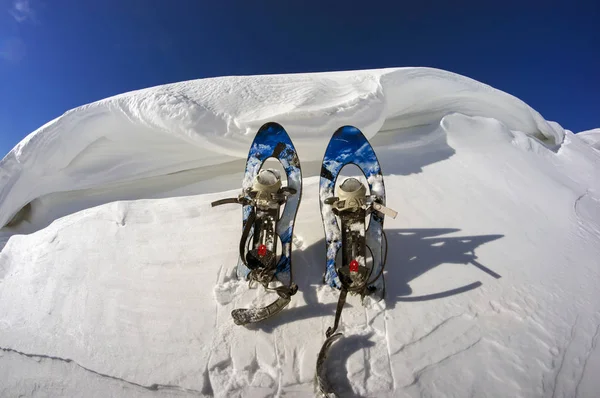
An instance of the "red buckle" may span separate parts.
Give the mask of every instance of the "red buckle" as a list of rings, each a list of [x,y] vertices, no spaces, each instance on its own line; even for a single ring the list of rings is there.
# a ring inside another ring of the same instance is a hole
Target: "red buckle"
[[[258,246],[257,252],[260,257],[264,257],[267,253],[267,249],[266,245],[262,244]]]

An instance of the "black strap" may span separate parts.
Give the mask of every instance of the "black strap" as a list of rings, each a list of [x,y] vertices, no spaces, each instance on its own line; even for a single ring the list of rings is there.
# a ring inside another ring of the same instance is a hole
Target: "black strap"
[[[227,199],[222,199],[212,202],[211,203],[211,207],[214,207],[225,204],[240,204],[240,199],[238,198],[225,198]]]
[[[240,257],[245,266],[248,266],[246,259],[245,252],[248,237],[253,226],[255,220],[256,214],[254,208],[252,208],[244,226],[241,239],[240,241],[239,250]]]
[[[225,204],[233,204],[248,205],[252,205],[253,203],[252,198],[244,197],[246,196],[240,196],[242,197],[221,199],[213,202],[211,202],[211,207],[213,207]]]
[[[337,330],[341,316],[341,313],[343,309],[346,300],[347,292],[348,292],[346,288],[342,287],[338,301],[335,318],[334,324],[333,328],[329,327],[326,332],[326,337],[328,338]]]
[[[244,265],[248,266],[245,256],[245,251],[247,240],[255,220],[256,213],[253,206],[247,219],[243,230],[242,235],[240,242],[239,249],[240,257]],[[211,203],[211,207],[214,207],[225,204],[233,204],[250,205],[252,204],[252,200],[246,197],[241,196],[236,198],[227,198],[218,200]]]
[[[361,291],[361,296],[364,297],[366,288],[373,283],[378,279],[383,276],[383,270],[384,270],[387,258],[387,237],[384,231],[382,229],[382,233],[385,244],[385,250],[382,249],[382,262],[381,269],[375,277],[369,281],[367,281],[359,287],[353,289],[349,289],[346,285],[348,285],[341,280],[342,284],[337,306],[336,311],[334,325],[333,327],[329,327],[326,332],[326,337],[328,338],[334,334],[337,329],[339,325],[340,320],[342,311],[346,300],[347,294],[349,290],[354,291]]]
[[[387,237],[385,232],[382,228],[382,234],[383,240],[385,243],[385,250],[382,249],[382,263],[381,268],[378,274],[370,281],[365,286],[369,286],[382,276],[385,266],[387,259],[387,251],[388,247],[387,246],[388,242],[387,241]]]

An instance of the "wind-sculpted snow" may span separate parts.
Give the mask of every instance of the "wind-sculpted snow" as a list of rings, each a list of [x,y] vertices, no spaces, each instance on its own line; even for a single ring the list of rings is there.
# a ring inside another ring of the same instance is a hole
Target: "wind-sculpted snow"
[[[33,200],[52,193],[105,187],[110,184],[129,182],[187,170],[206,168],[245,158],[254,133],[266,121],[277,121],[290,133],[302,161],[320,160],[331,132],[344,124],[356,125],[370,139],[379,132],[397,132],[402,128],[438,123],[444,116],[453,113],[494,118],[513,130],[537,137],[551,146],[562,143],[564,132],[560,126],[548,123],[539,114],[517,98],[471,79],[445,71],[427,68],[390,69],[304,74],[210,78],[155,87],[116,96],[71,110],[32,133],[16,146],[0,163],[0,225],[5,225],[24,206]],[[212,168],[217,175],[219,168]]]
[[[600,128],[596,129],[594,129],[581,132],[577,134],[578,139],[579,138],[590,145],[594,148],[600,151]]]
[[[215,132],[195,135],[192,121],[186,136],[181,120],[133,116],[132,105],[137,92],[72,113],[91,116],[84,122],[87,145],[78,140],[74,129],[33,135],[11,155],[33,164],[44,156],[54,159],[47,169],[31,167],[28,185],[17,185],[22,195],[82,186],[84,191],[55,192],[36,199],[27,216],[35,232],[22,233],[27,223],[0,232],[0,396],[251,397],[315,396],[315,364],[328,327],[333,325],[339,291],[321,283],[326,265],[326,246],[319,208],[319,179],[309,159],[320,158],[325,149],[310,153],[311,140],[327,140],[336,129],[321,132],[304,118],[306,132],[292,127],[296,145],[304,149],[302,202],[294,229],[293,277],[300,290],[281,313],[256,325],[235,326],[230,313],[235,308],[260,307],[276,297],[235,278],[242,218],[240,206],[210,207],[211,201],[239,194],[245,159],[236,160],[235,145],[248,146],[253,134]],[[460,111],[441,116],[424,125],[426,112],[407,108],[404,112],[412,127],[404,128],[397,114],[368,130],[384,173],[387,206],[399,211],[396,219],[386,218],[387,252],[385,299],[377,303],[349,294],[338,329],[345,335],[332,346],[325,366],[331,387],[343,397],[597,397],[600,390],[600,303],[598,299],[600,244],[600,155],[589,143],[566,130],[559,147],[534,137],[535,116],[524,116],[519,128],[498,117],[465,115],[466,104],[455,102]],[[215,154],[219,139],[230,143],[229,164]],[[63,133],[80,148],[69,155],[68,141],[53,139]],[[29,150],[28,146],[53,148],[51,154]],[[502,94],[479,93],[481,101]],[[549,131],[561,131],[558,125],[548,122]],[[172,173],[182,167],[196,167],[186,172]],[[350,121],[331,115],[336,124]],[[48,220],[39,217],[45,210],[51,213]]]

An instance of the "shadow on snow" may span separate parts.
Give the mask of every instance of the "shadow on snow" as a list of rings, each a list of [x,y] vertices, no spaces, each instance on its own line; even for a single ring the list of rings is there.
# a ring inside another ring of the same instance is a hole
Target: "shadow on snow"
[[[501,235],[457,236],[443,236],[458,233],[459,229],[442,228],[438,229],[394,229],[386,230],[388,249],[385,277],[386,281],[386,308],[394,308],[398,302],[407,303],[441,299],[470,291],[484,285],[480,280],[463,286],[446,286],[445,290],[433,292],[423,295],[413,296],[409,283],[434,268],[446,264],[464,264],[484,273],[487,278],[497,279],[502,278],[499,274],[477,261],[476,249],[485,244],[504,237]],[[295,249],[293,256],[293,276],[300,289],[298,294],[302,294],[306,304],[302,306],[284,309],[279,315],[249,327],[260,329],[269,333],[280,325],[314,317],[330,316],[330,324],[333,325],[337,303],[320,303],[318,299],[318,289],[322,284],[325,267],[325,241],[322,239],[303,250]],[[345,375],[346,369],[345,364],[352,354],[362,349],[375,345],[370,339],[373,334],[346,336],[330,349],[327,367],[338,391],[346,396],[357,397]],[[353,307],[347,301],[344,308]]]
[[[461,231],[458,229],[442,228],[444,229],[396,229],[386,230],[388,245],[387,261],[385,270],[386,294],[386,308],[394,308],[397,302],[409,302],[435,300],[463,293],[477,288],[484,283],[478,281],[462,286],[447,286],[447,289],[418,296],[413,296],[409,283],[420,276],[438,266],[446,264],[462,264],[469,265],[495,279],[499,279],[501,276],[478,261],[474,250],[484,244],[499,239],[502,235],[458,236],[441,236]],[[293,279],[297,284],[306,304],[299,307],[286,308],[279,315],[252,326],[268,332],[280,325],[305,319],[330,315],[333,319],[337,303],[320,303],[318,297],[318,289],[322,284],[325,267],[325,240],[321,239],[303,250],[295,249],[293,253]],[[347,301],[345,308],[352,307]]]

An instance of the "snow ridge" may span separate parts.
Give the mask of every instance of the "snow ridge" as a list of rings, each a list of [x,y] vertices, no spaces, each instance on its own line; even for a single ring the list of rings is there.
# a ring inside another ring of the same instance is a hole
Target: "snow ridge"
[[[342,125],[350,124],[360,128],[369,139],[378,133],[439,122],[444,116],[452,113],[495,118],[512,130],[520,131],[554,145],[562,143],[564,132],[560,126],[546,122],[537,112],[515,97],[463,76],[433,68],[393,68],[387,69],[303,74],[220,77],[170,84],[122,94],[74,109],[34,131],[22,141],[0,161],[0,225],[4,225],[26,204],[47,194],[94,188],[223,164],[246,157],[248,146],[256,130],[267,121],[276,121],[284,126],[292,138],[302,161],[320,160],[330,133]]]

